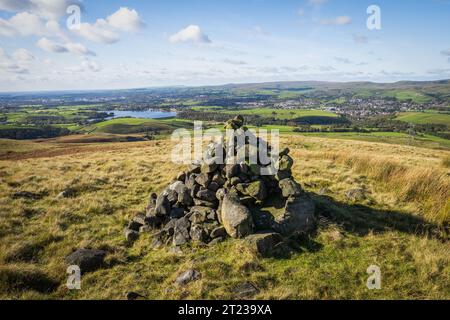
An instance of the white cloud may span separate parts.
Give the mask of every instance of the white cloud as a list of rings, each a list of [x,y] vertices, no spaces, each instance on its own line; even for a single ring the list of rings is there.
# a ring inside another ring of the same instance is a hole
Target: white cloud
[[[227,64],[236,65],[246,65],[247,63],[247,62],[239,60],[228,59],[228,58],[221,61]]]
[[[79,30],[75,30],[78,34],[86,39],[94,42],[111,44],[120,41],[120,36],[116,31],[112,30],[107,21],[103,19],[98,19],[94,24],[86,23],[82,23]]]
[[[79,30],[73,30],[79,35],[89,40],[94,42],[110,44],[118,42],[120,39],[120,32],[135,32],[144,27],[145,25],[140,18],[138,12],[133,9],[129,9],[125,7],[121,7],[120,9],[105,19],[99,19],[94,23],[82,23]]]
[[[20,59],[16,59],[16,57],[12,58],[5,52],[3,48],[0,47],[0,70],[16,74],[25,74],[29,73],[29,71],[25,64],[29,61],[20,60],[21,57],[17,57]],[[23,50],[25,49],[20,49]]]
[[[137,11],[133,9],[131,10],[125,7],[121,7],[118,11],[108,17],[107,20],[108,24],[115,29],[127,32],[135,32],[141,29],[144,25]]]
[[[42,38],[37,42],[37,46],[43,50],[48,52],[59,53],[68,52],[68,49],[64,46],[60,44],[58,44],[53,41],[46,38]]]
[[[32,53],[25,49],[16,49],[13,54],[13,58],[18,61],[24,62],[28,62],[32,61],[36,59],[34,55]]]
[[[441,54],[445,56],[449,56],[450,58],[450,49],[446,50],[441,51]]]
[[[9,21],[0,18],[0,36],[11,37],[15,36],[18,33],[15,27]]]
[[[86,48],[83,44],[79,43],[77,43],[69,42],[64,45],[67,49],[69,52],[81,55],[88,55],[95,56],[96,54],[92,51]]]
[[[95,53],[86,48],[83,44],[70,42],[63,44],[57,43],[53,41],[46,38],[41,38],[37,43],[38,47],[47,52],[56,53],[64,53],[68,52],[73,53],[79,55],[90,55],[94,56]]]
[[[191,25],[187,27],[186,27],[170,37],[169,40],[172,43],[188,42],[199,43],[211,43],[211,41],[207,35],[203,33],[200,27],[196,25]]]
[[[335,57],[334,59],[338,62],[340,63],[347,64],[352,64],[352,61],[347,58],[339,57]]]
[[[61,38],[66,38],[66,36],[62,30],[61,30],[58,22],[54,20],[46,20],[42,18],[36,14],[27,12],[21,12],[13,16],[8,20],[0,18],[0,36],[12,37],[21,36],[55,36]]]
[[[97,72],[101,71],[101,68],[96,62],[86,58],[84,58],[80,64],[80,65],[72,67],[67,68],[59,72],[64,74],[69,73],[69,74],[80,73],[93,72]]]
[[[450,69],[431,69],[433,70],[428,70],[427,73],[433,75],[439,75],[450,74]]]
[[[338,17],[331,19],[324,19],[320,20],[320,24],[325,25],[347,25],[351,24],[352,20],[351,17],[347,16],[338,16]]]
[[[32,4],[30,0],[0,0],[0,10],[8,11],[12,12],[16,12],[25,10],[29,10],[31,8]]]
[[[97,72],[101,71],[101,69],[99,65],[94,61],[86,59],[81,64],[82,69],[86,71]]]
[[[0,0],[0,10],[12,12],[21,12],[25,11],[36,14],[43,17],[50,19],[56,19],[66,14],[66,10],[68,6],[73,5],[83,6],[80,0]]]
[[[325,72],[335,71],[336,69],[334,67],[330,66],[319,66],[316,68],[320,71]]]
[[[23,36],[38,35],[43,35],[47,33],[46,26],[46,22],[40,17],[38,15],[26,12],[22,12],[15,15],[8,20],[0,19],[0,35],[11,37],[19,35]]]

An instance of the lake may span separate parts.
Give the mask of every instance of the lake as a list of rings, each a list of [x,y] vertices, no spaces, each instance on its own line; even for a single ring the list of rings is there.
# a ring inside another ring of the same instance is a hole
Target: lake
[[[146,111],[119,111],[115,110],[105,111],[105,112],[114,114],[114,116],[108,119],[119,118],[129,117],[133,118],[154,119],[158,119],[171,117],[175,117],[177,113],[175,112],[162,111],[158,110],[150,109]]]

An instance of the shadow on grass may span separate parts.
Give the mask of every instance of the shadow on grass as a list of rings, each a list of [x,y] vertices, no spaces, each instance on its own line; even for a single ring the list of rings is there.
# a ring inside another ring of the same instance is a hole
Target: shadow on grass
[[[364,236],[370,233],[378,234],[391,231],[398,231],[404,233],[423,236],[430,238],[435,238],[444,241],[448,241],[448,226],[439,226],[426,221],[421,217],[398,211],[381,210],[359,204],[353,204],[339,202],[330,197],[311,193],[309,194],[316,204],[316,216],[323,216],[339,225],[343,227],[346,232],[360,236]]]
[[[308,194],[316,204],[316,216],[319,220],[323,218],[342,227],[345,232],[362,237],[371,233],[378,234],[393,231],[436,239],[444,242],[449,240],[448,226],[440,226],[427,222],[419,216],[415,216],[407,213],[398,211],[380,210],[361,204],[340,202],[330,197],[311,193]],[[287,250],[276,251],[271,257],[281,259],[289,259],[291,254],[306,252],[312,253],[320,251],[324,246],[316,241],[317,233],[317,228],[314,232],[301,235],[297,235],[284,240],[287,245]],[[257,231],[270,230],[276,215],[284,213],[284,201],[280,201],[272,199],[268,203],[268,207],[261,208],[253,207],[252,211],[254,218]]]

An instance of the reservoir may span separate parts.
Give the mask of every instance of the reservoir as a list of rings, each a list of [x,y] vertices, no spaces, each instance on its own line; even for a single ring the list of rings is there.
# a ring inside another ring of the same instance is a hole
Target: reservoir
[[[177,113],[175,112],[164,111],[158,110],[150,109],[146,111],[120,111],[116,110],[104,111],[106,112],[114,115],[113,117],[109,117],[109,119],[120,118],[134,118],[153,119],[157,119],[175,117]]]

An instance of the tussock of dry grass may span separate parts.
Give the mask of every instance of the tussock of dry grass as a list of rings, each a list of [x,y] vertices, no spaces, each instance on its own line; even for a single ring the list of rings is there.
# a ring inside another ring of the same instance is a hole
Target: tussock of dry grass
[[[421,208],[425,218],[432,222],[441,224],[450,221],[450,179],[447,173],[439,168],[413,167],[407,166],[402,164],[398,161],[388,160],[380,156],[376,157],[363,156],[358,154],[338,153],[324,153],[323,157],[350,167],[357,172],[365,175],[374,180],[383,184],[394,192],[400,201],[417,203]]]
[[[442,163],[443,167],[448,168],[450,168],[450,156],[447,157],[442,160]]]

